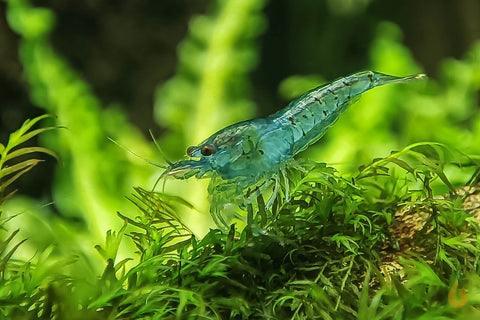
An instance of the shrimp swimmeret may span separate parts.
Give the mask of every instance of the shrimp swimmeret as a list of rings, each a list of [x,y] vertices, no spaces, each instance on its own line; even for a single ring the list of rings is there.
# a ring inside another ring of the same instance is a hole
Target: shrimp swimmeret
[[[186,160],[177,162],[170,165],[162,176],[171,176],[181,179],[186,179],[195,175],[197,178],[212,177],[211,173],[219,175],[223,180],[232,182],[242,187],[246,187],[254,185],[261,181],[275,181],[274,193],[265,207],[271,207],[278,191],[278,185],[283,168],[297,154],[320,139],[328,128],[334,123],[341,113],[363,93],[375,87],[392,83],[401,83],[426,77],[422,74],[403,77],[397,77],[370,71],[365,71],[341,78],[329,84],[318,87],[304,94],[273,115],[263,118],[245,121],[231,125],[215,133],[197,146],[192,146],[187,149],[188,156],[199,160]]]

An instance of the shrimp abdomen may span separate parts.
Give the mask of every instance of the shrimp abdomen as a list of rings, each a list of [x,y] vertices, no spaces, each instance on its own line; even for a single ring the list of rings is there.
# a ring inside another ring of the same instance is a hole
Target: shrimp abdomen
[[[293,134],[292,156],[303,150],[322,137],[328,127],[330,127],[338,118],[341,113],[351,104],[356,101],[361,94],[375,87],[392,83],[406,82],[423,78],[422,74],[404,77],[397,77],[370,71],[365,71],[341,78],[327,85],[321,86],[312,90],[301,96],[286,107],[273,115],[274,121],[278,121],[287,130]]]

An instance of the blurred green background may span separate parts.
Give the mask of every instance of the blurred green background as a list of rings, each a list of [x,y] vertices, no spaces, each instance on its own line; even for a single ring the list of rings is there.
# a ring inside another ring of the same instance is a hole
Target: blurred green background
[[[365,94],[361,101],[349,109],[321,141],[300,156],[334,165],[342,175],[352,175],[360,165],[419,141],[441,142],[473,156],[480,153],[480,2],[475,0],[425,1],[360,0],[288,1],[241,0],[219,1],[134,0],[126,1],[4,1],[0,5],[0,140],[6,143],[8,136],[27,118],[46,113],[55,115],[55,123],[67,128],[43,135],[38,143],[57,151],[64,161],[60,165],[49,159],[18,182],[19,196],[5,204],[6,215],[23,213],[9,223],[19,227],[30,242],[22,247],[21,254],[28,259],[39,249],[55,244],[58,251],[69,252],[74,246],[82,255],[102,240],[107,229],[120,229],[122,222],[114,212],[135,216],[134,206],[125,199],[134,186],[152,187],[162,171],[107,140],[107,136],[138,155],[161,164],[165,162],[149,136],[149,129],[156,136],[163,151],[171,161],[181,159],[187,146],[198,143],[212,133],[231,123],[272,113],[303,92],[338,77],[363,70],[372,70],[400,76],[421,72],[429,74],[429,82],[385,87]],[[183,213],[187,222],[200,236],[213,226],[209,216],[205,181],[167,181],[166,191],[186,197],[198,209]],[[458,187],[469,174],[451,168],[450,178]]]

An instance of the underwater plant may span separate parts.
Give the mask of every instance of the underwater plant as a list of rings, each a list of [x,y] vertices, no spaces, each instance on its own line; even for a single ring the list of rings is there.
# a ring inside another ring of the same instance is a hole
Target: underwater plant
[[[216,1],[208,13],[192,18],[187,39],[179,46],[179,66],[171,80],[160,84],[155,99],[155,118],[167,131],[158,141],[167,154],[179,158],[184,149],[198,138],[213,136],[187,153],[202,160],[187,160],[171,165],[166,174],[182,177],[199,174],[210,167],[209,160],[231,147],[243,161],[238,172],[226,165],[224,175],[212,175],[208,189],[196,184],[196,179],[183,180],[171,179],[163,191],[151,188],[162,173],[111,144],[106,136],[153,159],[154,144],[143,137],[118,107],[102,107],[87,82],[53,48],[49,36],[55,22],[52,10],[31,6],[28,1],[6,1],[8,24],[20,35],[20,59],[33,103],[55,115],[54,122],[67,128],[30,130],[41,117],[29,121],[13,136],[19,142],[45,131],[38,143],[49,147],[13,148],[13,144],[0,145],[0,183],[2,193],[41,159],[19,158],[36,152],[60,155],[63,165],[57,167],[53,185],[53,204],[6,191],[0,200],[0,319],[430,319],[472,319],[480,315],[479,238],[480,117],[478,110],[480,45],[474,45],[462,59],[445,61],[438,76],[418,86],[390,86],[364,94],[355,111],[345,113],[320,144],[311,145],[353,99],[350,91],[358,84],[371,85],[369,74],[388,81],[402,80],[371,73],[358,74],[313,91],[271,117],[246,123],[266,131],[236,134],[240,123],[215,134],[218,129],[253,115],[249,74],[257,63],[259,47],[255,42],[266,26],[264,9],[266,1],[244,0]],[[371,46],[369,69],[391,74],[415,74],[421,70],[401,40],[401,29],[388,22],[380,24]],[[287,140],[289,159],[275,158],[266,165],[249,166],[246,155],[269,156],[262,144],[275,119]],[[280,94],[289,100],[321,84],[322,75],[292,76],[280,84]],[[314,98],[322,94],[332,108],[311,110],[301,103],[325,106]],[[217,145],[215,139],[232,130],[236,143]],[[231,183],[235,172],[250,174],[245,185]],[[212,224],[202,203],[212,204],[217,225]],[[313,112],[321,127],[308,122],[308,110]],[[290,159],[308,145],[303,158]]]

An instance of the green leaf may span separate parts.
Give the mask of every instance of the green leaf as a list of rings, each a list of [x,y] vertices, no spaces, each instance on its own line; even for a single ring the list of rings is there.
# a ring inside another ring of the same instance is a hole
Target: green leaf
[[[19,231],[18,229],[17,229],[0,245],[0,275],[4,275],[7,263],[18,248],[18,247],[26,241],[26,238],[15,245],[2,257],[1,256],[5,251],[7,246],[13,239]]]
[[[391,157],[386,158],[391,162],[396,164],[407,171],[408,172],[414,174],[414,169],[406,162],[397,158]]]
[[[11,135],[11,137],[9,141],[9,145],[6,147],[10,146],[10,142],[11,140],[15,147],[16,146],[21,144],[25,142],[39,134],[51,130],[61,128],[59,127],[45,127],[47,128],[42,128],[31,131],[13,139]],[[10,147],[11,150],[14,147]]]
[[[4,191],[6,188],[8,186],[16,180],[22,175],[30,170],[35,164],[28,167],[26,168],[21,171],[17,172],[16,174],[5,181],[1,182],[0,187],[0,193]],[[3,199],[0,199],[0,205],[3,201]]]
[[[47,154],[53,157],[60,163],[60,159],[56,153],[51,150],[48,149],[43,147],[27,147],[25,148],[17,149],[7,154],[5,158],[4,162],[22,155],[26,155],[26,154],[38,152]]]
[[[0,254],[1,256],[4,252],[7,246],[13,239],[16,235],[19,231],[18,229],[14,231],[13,231],[9,237],[1,242],[0,243]]]
[[[439,277],[432,267],[422,260],[417,261],[412,259],[405,259],[400,256],[399,260],[402,265],[406,268],[411,275],[407,284],[410,288],[418,284],[425,284],[429,285],[443,287],[447,287],[444,283]]]
[[[42,115],[33,119],[28,119],[23,123],[21,127],[12,133],[10,135],[9,141],[10,139],[14,145],[10,147],[10,149],[19,144],[21,143],[17,143],[17,141],[22,136],[29,130],[38,122],[43,119],[50,117],[52,117],[49,115]]]
[[[33,159],[29,159],[14,165],[5,167],[0,170],[0,179],[1,179],[26,168],[28,167],[28,171],[29,170],[37,164],[43,160]]]
[[[122,228],[117,232],[110,230],[106,231],[106,237],[104,249],[101,245],[96,245],[95,247],[102,256],[106,261],[115,261],[120,244],[124,234],[124,232],[128,224],[125,222]]]

